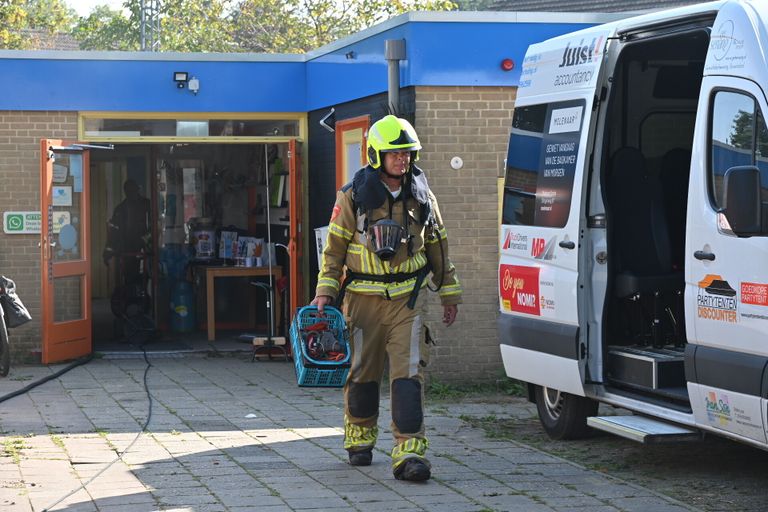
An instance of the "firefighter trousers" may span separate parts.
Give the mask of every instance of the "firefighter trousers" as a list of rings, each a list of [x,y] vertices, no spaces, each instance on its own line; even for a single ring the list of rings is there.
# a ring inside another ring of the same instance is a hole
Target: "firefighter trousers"
[[[387,361],[389,362],[389,378],[392,418],[391,428],[395,441],[393,457],[403,451],[422,456],[427,447],[423,417],[424,391],[423,369],[429,361],[429,344],[431,340],[424,322],[426,307],[426,293],[422,290],[413,309],[407,307],[409,296],[392,300],[375,295],[347,293],[343,308],[350,332],[351,366],[344,389],[345,407],[345,448],[352,451],[372,448],[376,441],[379,410],[379,391]]]

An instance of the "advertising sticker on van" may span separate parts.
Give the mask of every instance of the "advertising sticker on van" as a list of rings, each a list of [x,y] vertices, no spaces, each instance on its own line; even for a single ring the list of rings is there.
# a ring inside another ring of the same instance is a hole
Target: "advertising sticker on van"
[[[606,43],[611,32],[603,29],[589,32],[573,38],[562,38],[531,46],[523,61],[523,67],[518,85],[520,93],[518,98],[525,97],[528,91],[543,94],[557,91],[593,88],[605,53]]]
[[[530,314],[540,316],[539,291],[539,268],[513,265],[501,264],[499,270],[500,274],[499,279],[501,302],[504,310]]]
[[[744,304],[763,306],[768,306],[768,284],[745,282],[741,282],[741,302]]]
[[[730,323],[735,323],[738,321],[736,291],[730,285],[730,284],[719,275],[708,274],[698,283],[699,287],[697,299],[698,308],[697,313],[699,318]]]
[[[535,224],[539,226],[561,227],[565,225],[568,217],[579,149],[579,141],[585,102],[580,100],[573,102],[564,102],[548,111],[547,130],[543,137],[540,152],[540,171],[537,179],[535,209]]]

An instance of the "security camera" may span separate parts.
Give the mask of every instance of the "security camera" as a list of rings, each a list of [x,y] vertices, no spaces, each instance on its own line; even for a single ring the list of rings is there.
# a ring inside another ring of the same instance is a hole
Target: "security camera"
[[[335,125],[336,121],[334,108],[331,108],[329,112],[319,121],[320,126],[321,126],[327,130],[332,133],[335,132]]]

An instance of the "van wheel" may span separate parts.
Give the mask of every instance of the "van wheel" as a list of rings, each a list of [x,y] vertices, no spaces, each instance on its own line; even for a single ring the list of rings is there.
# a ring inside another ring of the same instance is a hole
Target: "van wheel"
[[[535,394],[538,413],[541,424],[550,438],[558,440],[577,439],[587,437],[593,430],[585,424],[587,417],[594,416],[597,412],[599,404],[593,400],[542,386],[536,386]]]

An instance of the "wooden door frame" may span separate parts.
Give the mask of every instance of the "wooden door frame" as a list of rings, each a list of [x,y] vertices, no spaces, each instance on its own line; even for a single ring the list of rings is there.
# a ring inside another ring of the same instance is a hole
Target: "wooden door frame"
[[[301,148],[301,141],[293,140],[288,143],[289,159],[289,184],[290,188],[289,219],[290,228],[289,233],[289,291],[290,297],[288,301],[291,313],[305,303],[303,281],[302,277],[304,264],[304,246],[303,217],[304,213],[303,188],[303,166]]]

